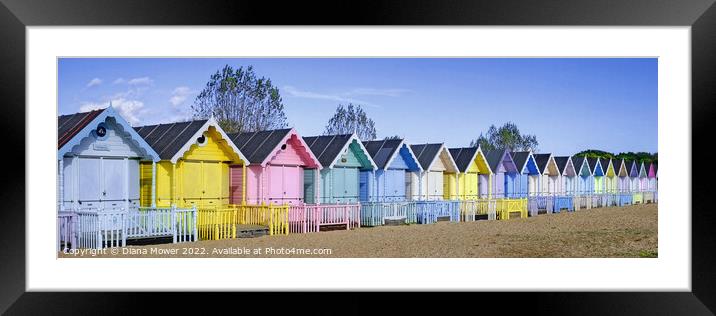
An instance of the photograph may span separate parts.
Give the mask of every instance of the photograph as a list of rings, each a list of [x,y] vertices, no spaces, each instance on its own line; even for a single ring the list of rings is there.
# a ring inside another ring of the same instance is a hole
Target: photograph
[[[72,57],[57,57],[56,257],[60,260],[79,258],[367,258],[644,258],[658,258],[658,145],[659,57]]]

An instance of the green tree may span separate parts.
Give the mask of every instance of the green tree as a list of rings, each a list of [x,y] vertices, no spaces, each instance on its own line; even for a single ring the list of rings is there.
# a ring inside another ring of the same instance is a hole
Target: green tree
[[[530,150],[536,152],[538,149],[538,141],[536,135],[527,134],[523,135],[515,124],[511,122],[507,122],[500,127],[499,128],[492,124],[485,135],[481,133],[479,137],[471,142],[469,146],[473,147],[480,146],[483,151],[487,151],[499,149],[506,149],[512,151],[526,151]]]
[[[368,117],[366,113],[360,105],[354,105],[350,103],[346,106],[340,104],[337,106],[335,114],[333,116],[328,122],[325,128],[324,135],[347,134],[351,134],[355,132],[360,139],[365,141],[370,140],[374,140],[377,136],[374,121]]]
[[[194,118],[201,119],[213,116],[227,133],[240,132],[249,132],[283,128],[287,126],[287,120],[284,110],[284,106],[278,88],[274,87],[270,79],[263,77],[259,78],[255,73],[252,66],[235,68],[226,65],[211,76],[204,89],[200,92],[191,108]]]

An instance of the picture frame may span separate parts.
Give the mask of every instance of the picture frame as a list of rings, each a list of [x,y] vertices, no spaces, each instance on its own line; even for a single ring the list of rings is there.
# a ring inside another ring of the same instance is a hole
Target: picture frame
[[[280,12],[275,12],[272,3],[234,1],[216,5],[198,2],[179,1],[127,2],[35,1],[3,0],[0,9],[0,37],[5,44],[0,53],[3,69],[0,73],[0,88],[5,102],[4,125],[7,147],[24,148],[31,145],[16,135],[25,130],[25,121],[32,119],[25,116],[26,26],[119,25],[292,25],[507,25],[562,25],[585,26],[623,25],[646,26],[691,26],[692,64],[692,144],[704,144],[709,134],[709,118],[713,117],[716,80],[716,8],[711,1],[663,2],[645,1],[590,1],[526,2],[510,1],[490,2],[454,1],[449,3],[433,2],[410,3],[388,2],[372,5],[361,3],[308,4],[304,3],[287,4]],[[703,178],[692,176],[692,249],[692,292],[624,293],[521,293],[508,297],[499,293],[483,293],[479,297],[499,304],[509,310],[529,307],[531,311],[559,314],[711,314],[716,308],[716,261],[713,254],[716,237],[710,230],[716,222],[716,215],[708,210],[704,196],[708,187]],[[101,293],[48,293],[26,292],[25,232],[25,153],[18,150],[17,167],[6,171],[6,178],[18,180],[4,182],[2,194],[6,197],[0,222],[5,224],[0,233],[3,254],[0,265],[0,310],[16,314],[63,313],[127,313],[136,311],[137,304],[156,302],[155,294]],[[379,299],[366,293],[352,295],[336,308],[358,309],[368,313],[373,310],[366,302]],[[277,300],[274,294],[241,295],[247,300]],[[318,293],[306,293],[285,299],[297,302],[325,295]],[[195,308],[177,304],[161,311],[166,312],[173,308],[186,312]],[[692,162],[701,157],[692,154]],[[421,308],[416,305],[399,309]],[[522,304],[508,304],[516,299]],[[180,294],[187,300],[189,294]]]

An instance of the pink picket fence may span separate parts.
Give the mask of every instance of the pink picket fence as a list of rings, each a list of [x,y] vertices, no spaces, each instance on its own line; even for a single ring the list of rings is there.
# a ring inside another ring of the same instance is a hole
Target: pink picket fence
[[[358,227],[360,227],[360,204],[323,204],[319,205],[313,204],[303,204],[305,205],[289,206],[289,229],[290,233],[300,233],[319,232],[322,226],[335,226],[344,225],[347,230]]]

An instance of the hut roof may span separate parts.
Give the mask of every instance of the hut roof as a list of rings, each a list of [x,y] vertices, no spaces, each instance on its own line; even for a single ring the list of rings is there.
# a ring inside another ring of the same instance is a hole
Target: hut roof
[[[548,164],[551,156],[551,154],[547,153],[549,154],[532,154],[535,159],[536,164],[539,170],[540,170],[543,174],[545,169],[546,170]]]
[[[519,172],[522,172],[531,154],[531,152],[527,151],[524,151],[520,152],[512,152],[511,155],[514,162],[517,167]]]
[[[333,164],[344,151],[355,140],[359,145],[364,153],[361,156],[362,163],[367,162],[373,168],[376,166],[370,157],[370,155],[355,134],[342,134],[340,135],[327,135],[319,136],[303,137],[305,142],[316,156],[323,167],[332,167]]]
[[[62,115],[58,117],[58,149],[63,146],[106,109],[100,109],[87,112],[84,112],[67,115]]]
[[[208,120],[194,120],[192,121],[180,122],[164,124],[152,125],[133,127],[137,132],[159,155],[162,160],[171,160],[187,143],[191,141],[194,135],[206,124]]]
[[[588,159],[587,157],[587,162],[589,167],[591,171],[591,173],[594,173],[596,169],[596,166],[599,160],[598,158],[589,157]]]
[[[490,151],[485,154],[486,158],[487,161],[490,167],[493,172],[498,169],[499,164],[502,162],[503,157],[507,154],[505,150],[493,150],[491,151]],[[513,156],[513,160],[514,162],[514,158]]]
[[[411,150],[413,151],[419,162],[422,168],[425,170],[429,169],[431,164],[440,152],[442,144],[424,144],[410,145]]]
[[[281,129],[253,132],[237,133],[229,134],[229,137],[238,148],[246,155],[249,162],[253,164],[262,164],[290,133],[291,133],[292,129]]]
[[[580,173],[582,166],[583,166],[586,159],[582,156],[573,156],[572,159],[573,164],[577,173]],[[588,162],[587,164],[586,164],[589,170],[588,170],[590,174],[592,173]]]
[[[344,134],[340,135],[332,135],[320,136],[302,137],[311,150],[317,157],[322,166],[326,167],[330,166],[337,156],[338,157],[342,152],[342,151],[352,138],[352,134]]]
[[[468,147],[464,148],[450,148],[449,151],[451,155],[457,166],[459,172],[465,172],[469,169],[470,165],[474,160],[476,155],[477,155],[478,149],[477,147]]]
[[[403,143],[402,139],[387,139],[383,140],[367,141],[362,142],[364,146],[368,152],[370,154],[378,169],[385,169],[388,163],[394,155],[398,152],[400,148]]]
[[[557,166],[561,173],[562,173],[565,171],[568,161],[570,157],[568,156],[555,156],[554,159]]]

